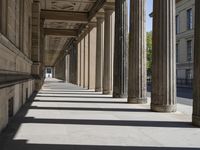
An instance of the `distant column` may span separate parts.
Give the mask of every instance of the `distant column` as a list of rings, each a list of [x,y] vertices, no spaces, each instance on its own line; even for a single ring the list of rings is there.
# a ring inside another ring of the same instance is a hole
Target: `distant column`
[[[105,8],[105,15],[104,32],[104,63],[103,80],[103,94],[112,94],[112,48],[113,50],[112,43],[112,39],[113,33],[112,35],[113,28],[112,23],[113,25],[113,18],[112,13],[113,15],[114,9],[112,8]]]
[[[200,0],[196,0],[195,3],[195,35],[194,58],[194,79],[193,86],[194,84],[193,102],[193,115],[192,119],[193,125],[199,126],[200,128]]]
[[[128,89],[128,102],[137,104],[138,103],[145,103],[147,102],[146,89],[147,85],[146,84],[146,56],[146,40],[145,15],[145,8],[146,0],[133,0],[135,1],[131,1],[131,8],[130,27],[130,31],[129,60],[129,68]]]
[[[84,37],[81,41],[81,85],[84,89],[85,87],[85,46]]]
[[[89,89],[90,89],[94,90],[96,85],[96,47],[97,49],[96,44],[97,46],[96,42],[97,44],[96,36],[97,38],[96,24],[91,23],[89,26],[89,41],[88,39],[89,43],[89,58],[90,56],[89,63]]]
[[[77,58],[78,66],[78,86],[81,86],[81,43],[79,40],[78,45],[78,60]]]
[[[152,111],[163,112],[175,112],[176,110],[176,59],[175,61],[176,55],[176,45],[175,22],[175,14],[176,14],[175,10],[176,0],[154,0],[153,19],[153,53],[152,86],[152,90],[151,107]]]
[[[128,89],[128,19],[127,0],[117,0],[115,3],[115,30],[115,43],[114,54],[114,58],[113,79],[113,96],[114,98],[127,97]]]
[[[84,40],[85,47],[84,45],[85,49],[85,88],[88,89],[89,89],[89,58],[90,60],[89,53],[89,42],[88,44],[89,39],[89,35],[87,34],[86,33]],[[88,32],[87,30],[86,32]]]
[[[73,84],[77,84],[78,70],[78,61],[77,63],[78,55],[78,45],[77,41],[74,42],[73,57],[73,63],[74,63],[73,67],[74,65],[73,69],[74,71]]]
[[[95,91],[97,92],[101,92],[102,90],[102,70],[103,72],[102,67],[102,54],[104,47],[104,26],[103,21],[104,23],[104,17],[97,17],[97,32],[96,37],[97,35],[96,52],[96,78]]]

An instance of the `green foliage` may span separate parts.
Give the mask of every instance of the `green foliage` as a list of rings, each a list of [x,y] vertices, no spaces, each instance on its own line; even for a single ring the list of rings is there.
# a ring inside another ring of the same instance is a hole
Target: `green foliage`
[[[150,76],[152,75],[152,32],[147,32],[147,75]]]

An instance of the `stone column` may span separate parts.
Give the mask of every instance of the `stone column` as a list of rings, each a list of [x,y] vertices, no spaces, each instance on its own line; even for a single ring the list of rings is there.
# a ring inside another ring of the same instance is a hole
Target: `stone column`
[[[146,15],[145,14],[145,10],[146,0],[132,0],[130,6],[131,10],[130,25],[130,31],[129,60],[129,68],[128,89],[128,102],[137,104],[140,103],[145,103],[147,102],[146,89],[147,85],[146,84],[146,36],[145,19]]]
[[[91,90],[95,89],[96,83],[96,49],[97,43],[96,45],[97,41],[96,39],[97,35],[96,26],[95,24],[91,24],[90,26],[90,30],[88,34],[89,34],[89,55],[91,59],[89,59],[89,89],[93,89]],[[101,68],[100,69],[101,71]]]
[[[151,107],[152,111],[163,112],[175,112],[176,110],[176,59],[175,61],[176,55],[176,47],[175,49],[176,44],[175,23],[175,7],[176,1],[174,0],[154,0],[153,19],[153,53],[152,86],[152,90]]]
[[[81,86],[81,41],[79,41],[78,44],[78,57],[77,61],[78,67],[78,86]]]
[[[73,55],[72,54],[73,59],[72,57],[73,69],[73,79],[72,83],[75,84],[77,84],[77,78],[78,74],[77,70],[78,64],[77,63],[78,51],[77,53],[78,49],[78,45],[76,40],[75,42],[74,40],[72,53]]]
[[[105,15],[104,32],[104,63],[103,80],[103,94],[112,94],[112,37],[112,28],[113,20],[112,15],[114,11],[114,9],[112,8],[105,8]]]
[[[88,33],[85,35],[84,41],[85,47],[85,88],[88,89],[89,89],[89,58],[90,60],[89,53],[89,37]],[[85,29],[87,30],[89,29]],[[89,31],[85,31],[87,32]]]
[[[45,37],[44,30],[43,25],[44,27],[44,21],[46,20],[42,19],[40,21],[40,65],[41,63],[40,68],[40,73],[41,81],[42,85],[44,83],[45,71]]]
[[[55,67],[53,65],[52,70],[52,78],[55,78]]]
[[[101,92],[102,90],[102,54],[104,47],[104,26],[103,21],[104,23],[104,17],[97,17],[97,29],[96,40],[97,38],[96,45],[96,77],[95,81],[96,79],[95,90],[97,92]]]
[[[127,97],[128,87],[128,17],[127,12],[128,14],[127,5],[127,0],[117,0],[115,3],[115,29],[118,29],[116,30],[115,31],[115,41],[114,58],[113,79],[113,96],[114,98]]]
[[[81,85],[84,89],[85,87],[85,46],[84,37],[81,41]]]
[[[200,56],[200,1],[198,0],[196,0],[195,3],[195,35],[194,52],[194,79],[193,86],[194,84],[193,93],[193,115],[192,119],[193,125],[199,126],[200,128],[200,58],[199,60]]]
[[[70,54],[68,53],[65,57],[65,65],[66,63],[65,68],[65,79],[67,83],[70,83],[70,72],[71,74],[69,65],[70,63]]]

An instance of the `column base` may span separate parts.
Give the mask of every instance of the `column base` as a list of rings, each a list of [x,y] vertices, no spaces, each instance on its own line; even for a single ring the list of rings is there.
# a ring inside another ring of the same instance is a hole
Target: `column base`
[[[127,98],[127,95],[122,95],[121,93],[121,95],[117,93],[113,93],[113,98]]]
[[[102,92],[102,89],[95,89],[95,92]]]
[[[147,98],[136,98],[128,97],[128,103],[133,104],[146,104],[147,102]]]
[[[110,91],[103,91],[103,94],[106,95],[112,95],[112,92]]]
[[[86,86],[87,87],[83,87],[88,90],[90,88]]]
[[[167,112],[165,113],[176,112],[177,110],[177,105],[165,105],[167,106],[163,105],[157,105],[151,104],[151,110],[155,112]]]
[[[192,123],[195,127],[196,126],[200,127],[200,117],[198,116],[193,115],[192,118]]]

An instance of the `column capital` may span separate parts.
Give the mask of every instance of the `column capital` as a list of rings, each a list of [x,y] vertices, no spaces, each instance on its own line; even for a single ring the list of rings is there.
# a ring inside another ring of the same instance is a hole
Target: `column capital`
[[[40,3],[40,0],[33,0],[33,3]]]
[[[104,12],[108,12],[113,13],[115,10],[115,3],[107,3],[103,6]]]
[[[97,26],[95,25],[98,23],[94,22],[89,22],[91,23],[88,23],[89,28],[93,28]]]

